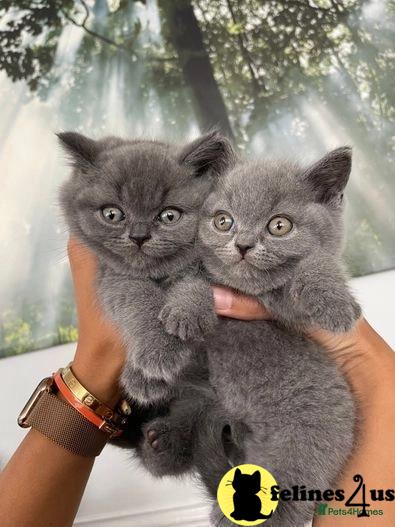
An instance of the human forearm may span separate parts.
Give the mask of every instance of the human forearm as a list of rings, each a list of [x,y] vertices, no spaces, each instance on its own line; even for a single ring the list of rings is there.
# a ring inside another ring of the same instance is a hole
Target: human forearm
[[[0,526],[5,527],[25,527],[48,526],[65,527],[72,524],[94,462],[94,457],[85,457],[74,454],[56,444],[36,430],[31,430],[16,451],[0,476]],[[73,362],[73,372],[84,387],[106,404],[113,406],[119,400],[118,379],[122,365],[122,359],[118,360],[114,344],[106,340],[100,342],[92,338],[89,342],[82,338],[78,344],[75,358]],[[59,391],[57,397],[64,398]]]
[[[118,358],[116,353],[110,348],[105,349],[105,344],[90,345],[78,344],[75,357],[73,361],[73,371],[76,377],[81,381],[88,391],[92,393],[100,400],[110,406],[114,406],[120,398],[119,378],[123,367],[123,357]]]
[[[344,468],[342,473],[335,485],[335,489],[343,489],[346,499],[350,498],[355,491],[357,485],[353,478],[358,474],[362,476],[366,489],[366,502],[370,505],[367,509],[379,509],[383,510],[383,515],[366,518],[358,518],[357,515],[333,516],[328,515],[316,517],[313,527],[332,527],[335,519],[337,527],[357,526],[369,522],[369,526],[392,527],[395,523],[395,505],[393,501],[372,501],[370,494],[370,489],[394,489],[395,457],[394,439],[395,429],[395,421],[394,400],[391,407],[390,401],[386,404],[378,399],[377,404],[373,400],[369,410],[362,419],[361,426],[359,430],[354,452]],[[337,508],[345,508],[344,502],[330,502],[329,506]],[[362,495],[360,490],[358,494],[354,499],[353,503],[359,503]],[[347,508],[352,510],[356,506],[351,506]]]
[[[0,526],[5,527],[45,527],[49,526],[64,527],[72,525],[94,462],[94,457],[85,457],[74,454],[56,444],[36,430],[31,430],[16,451],[0,476]],[[73,366],[73,371],[82,384],[104,402],[112,406],[119,398],[117,384],[119,369],[117,362],[108,355],[112,350],[94,343],[89,346],[79,344]],[[63,398],[59,392],[58,397]]]
[[[319,329],[310,330],[309,335],[326,349],[331,357],[335,360],[339,368],[345,376],[355,397],[359,412],[364,416],[372,405],[382,406],[387,398],[393,398],[395,393],[394,387],[395,379],[395,354],[391,348],[369,324],[363,317],[358,321],[353,330],[345,334],[335,334]]]
[[[356,441],[354,451],[343,470],[335,486],[343,490],[346,497],[350,497],[355,490],[356,484],[352,478],[359,473],[363,478],[367,491],[367,502],[371,504],[371,508],[383,510],[384,515],[367,518],[360,518],[356,516],[322,516],[315,518],[314,527],[331,527],[336,517],[336,527],[360,525],[369,521],[370,526],[388,527],[395,525],[395,503],[391,501],[371,501],[369,494],[370,489],[393,489],[395,485],[395,445],[394,441],[395,433],[395,355],[391,349],[371,327],[365,320],[360,320],[354,330],[345,336],[339,337],[321,331],[313,332],[314,337],[327,347],[346,377],[355,397],[359,424],[356,431]],[[336,503],[336,508],[344,507],[344,503]]]
[[[27,435],[12,457],[0,476],[0,526],[5,527],[64,527],[72,525],[77,510],[94,462],[94,457],[84,457],[74,454],[52,442],[39,432],[32,429]],[[76,241],[71,241],[69,248],[70,261],[73,273],[79,322],[79,339],[73,365],[73,372],[82,385],[107,405],[113,406],[119,399],[118,381],[124,361],[124,350],[117,331],[105,318],[101,312],[95,295],[94,282],[96,265],[94,259]]]
[[[86,458],[75,455],[57,445],[35,430],[31,430],[27,435],[3,471],[0,476],[0,526],[7,527],[67,527],[72,525],[94,462],[94,458]]]

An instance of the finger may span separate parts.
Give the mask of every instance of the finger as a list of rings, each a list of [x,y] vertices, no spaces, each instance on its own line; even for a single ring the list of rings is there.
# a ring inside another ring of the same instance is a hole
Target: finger
[[[235,293],[231,289],[215,286],[213,288],[215,308],[216,311],[219,315],[242,320],[270,320],[272,317],[269,311],[255,298]]]

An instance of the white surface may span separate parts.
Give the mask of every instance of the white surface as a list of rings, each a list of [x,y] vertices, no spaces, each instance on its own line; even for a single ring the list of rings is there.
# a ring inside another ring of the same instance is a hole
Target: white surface
[[[132,461],[129,454],[114,447],[107,447],[96,463],[91,477],[75,524],[96,527],[167,527],[186,525],[193,527],[207,526],[207,508],[199,491],[191,480],[154,480]],[[26,433],[16,425],[16,416],[40,379],[68,362],[73,354],[75,345],[67,345],[0,360],[0,399],[3,403],[0,418],[0,459],[2,466]],[[352,280],[352,286],[363,307],[365,316],[374,327],[391,345],[395,346],[394,302],[395,296],[395,270]]]
[[[169,478],[161,480],[154,479],[133,461],[129,452],[108,445],[96,462],[81,505],[76,525],[88,525],[94,527],[135,527],[169,527],[183,525],[199,526],[208,525],[205,521],[207,506],[202,499],[202,495],[190,479],[177,480]],[[26,433],[16,425],[16,416],[41,378],[46,376],[71,360],[75,345],[70,344],[0,360],[0,401],[8,401],[3,407],[0,423],[0,459],[2,466],[12,453]],[[188,522],[191,514],[194,521]],[[9,401],[9,393],[14,395]]]

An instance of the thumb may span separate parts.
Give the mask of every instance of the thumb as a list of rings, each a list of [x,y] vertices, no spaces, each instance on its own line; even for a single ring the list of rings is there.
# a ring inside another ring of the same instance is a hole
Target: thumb
[[[215,309],[218,315],[243,320],[270,320],[272,317],[269,311],[256,298],[236,293],[230,289],[222,287],[214,286],[213,290]]]

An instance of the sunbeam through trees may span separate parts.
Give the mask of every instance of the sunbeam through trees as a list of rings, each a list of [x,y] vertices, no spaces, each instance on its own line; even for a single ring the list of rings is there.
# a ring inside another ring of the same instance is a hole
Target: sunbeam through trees
[[[76,339],[75,316],[65,249],[65,230],[56,205],[57,189],[67,174],[65,163],[58,151],[54,137],[56,130],[76,129],[96,137],[113,133],[128,136],[160,137],[171,141],[184,140],[212,126],[219,126],[246,155],[291,156],[302,160],[319,155],[330,148],[349,143],[354,148],[354,168],[347,196],[347,233],[346,260],[353,276],[391,268],[395,263],[395,250],[393,238],[395,187],[393,170],[395,143],[395,59],[395,2],[391,0],[138,0],[0,0],[0,95],[1,107],[0,138],[3,221],[0,230],[3,259],[0,280],[0,357]]]

